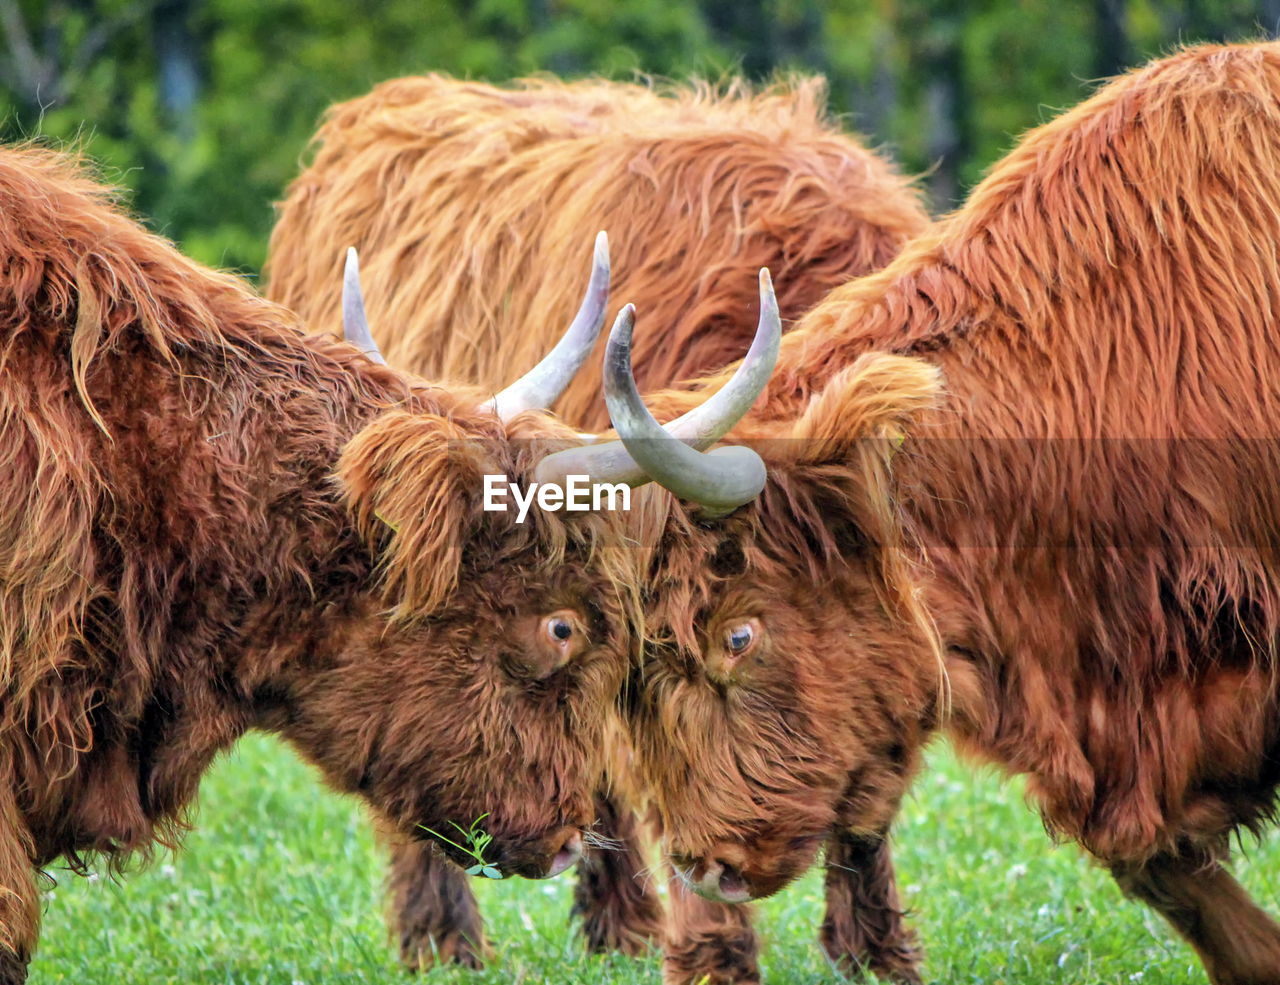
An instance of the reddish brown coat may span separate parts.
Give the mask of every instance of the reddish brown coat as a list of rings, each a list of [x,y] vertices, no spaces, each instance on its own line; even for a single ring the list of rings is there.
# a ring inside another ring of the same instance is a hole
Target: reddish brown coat
[[[482,470],[523,477],[546,447],[562,444],[567,429],[533,413],[505,427],[483,410],[478,389],[434,387],[372,363],[341,342],[301,335],[289,312],[254,295],[237,279],[202,269],[130,221],[69,157],[20,146],[0,150],[0,337],[0,677],[7,693],[0,711],[0,945],[0,983],[21,981],[39,921],[34,871],[61,855],[77,866],[96,853],[111,862],[178,836],[185,810],[210,759],[251,726],[279,731],[339,789],[362,794],[386,821],[407,834],[487,814],[494,861],[511,871],[540,873],[569,830],[591,822],[606,717],[626,669],[631,552],[614,547],[620,533],[612,516],[537,516],[524,525],[478,510]],[[524,672],[545,612],[568,611],[581,635],[570,662],[536,681]]]
[[[743,352],[755,328],[755,271],[770,267],[784,314],[795,317],[847,278],[880,268],[928,224],[916,187],[826,118],[824,86],[815,78],[752,94],[739,84],[719,93],[706,86],[663,90],[601,81],[527,81],[511,89],[428,76],[385,82],[366,96],[334,107],[316,137],[315,161],[291,184],[270,243],[267,292],[316,326],[338,331],[341,261],[348,245],[359,248],[371,327],[389,362],[426,375],[468,380],[493,389],[533,365],[573,315],[593,235],[604,228],[612,243],[615,300],[637,302],[645,332],[637,339],[636,364],[641,387],[651,389],[717,369]],[[600,395],[600,359],[593,357],[555,409],[580,427],[608,426]]]
[[[1280,773],[1280,677],[1275,670],[1280,588],[1275,546],[1280,536],[1280,335],[1280,45],[1194,48],[1125,77],[1023,140],[974,192],[966,206],[910,246],[888,269],[834,291],[786,339],[769,395],[737,435],[794,434],[790,421],[838,414],[874,392],[842,368],[874,348],[924,358],[942,371],[950,395],[945,408],[924,414],[895,463],[899,504],[925,558],[916,568],[946,647],[954,704],[952,732],[968,749],[1028,777],[1030,795],[1053,831],[1077,840],[1112,865],[1125,888],[1159,908],[1198,948],[1216,982],[1280,981],[1280,932],[1217,864],[1233,831],[1271,820]],[[844,729],[856,735],[822,782],[763,787],[745,760],[712,759],[689,732],[643,726],[669,828],[691,860],[729,851],[769,889],[804,867],[805,846],[765,852],[792,829],[792,801],[875,828],[890,817],[897,793],[868,782],[867,767],[911,758],[937,717],[918,685],[919,634],[886,638],[883,621],[849,611],[849,596],[750,569],[708,598],[697,624],[709,633],[751,603],[772,630],[763,674],[806,694],[801,682],[818,679],[837,707],[834,720],[794,711],[782,722],[745,681],[716,706],[728,733],[772,763],[788,761],[807,740],[826,750]],[[780,501],[768,494],[723,529],[746,527],[775,542],[794,516],[794,494]],[[812,545],[835,543],[849,512],[834,509],[792,544],[788,571],[812,566]],[[716,583],[698,554],[670,553],[656,583]],[[650,401],[661,418],[683,411],[703,394],[672,392]],[[732,791],[725,768],[742,783],[741,795],[693,803],[689,788]],[[677,712],[673,696],[650,689],[651,713],[659,724]],[[689,635],[687,671],[702,690],[700,637]],[[774,487],[794,483],[791,467],[775,456]],[[829,630],[796,635],[790,629],[822,618]],[[839,689],[844,675],[876,699]],[[756,794],[754,825],[737,812]],[[859,650],[887,646],[880,661]]]
[[[756,271],[771,268],[784,314],[797,315],[838,283],[885,265],[927,222],[916,190],[887,163],[827,120],[821,80],[809,79],[754,94],[740,82],[718,92],[706,86],[664,89],[597,81],[530,80],[510,89],[432,77],[396,80],[332,111],[317,137],[316,160],[289,189],[270,247],[269,293],[336,330],[338,260],[347,244],[359,246],[374,332],[393,364],[497,386],[512,372],[528,366],[571,313],[590,234],[601,227],[611,234],[615,300],[636,302],[642,323],[634,356],[640,383],[649,388],[717,368],[746,349],[757,319]],[[478,914],[459,875],[412,846],[397,850],[393,882],[402,952],[412,966],[443,957],[474,964],[481,936]],[[655,923],[655,905],[630,874],[644,863],[620,853],[602,853],[583,878],[579,904],[589,945],[643,952]],[[756,966],[749,923],[691,899],[682,907],[667,956],[670,981],[737,976]],[[826,938],[832,956],[913,975],[913,958],[895,905],[886,851],[879,888],[859,891],[865,900],[885,899],[858,912],[841,903],[828,922],[839,928],[877,920],[886,926]],[[607,424],[598,389],[599,358],[593,358],[558,407],[568,421],[584,428]]]

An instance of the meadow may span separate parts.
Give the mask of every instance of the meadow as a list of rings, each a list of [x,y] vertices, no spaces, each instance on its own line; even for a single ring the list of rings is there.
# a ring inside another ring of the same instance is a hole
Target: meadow
[[[151,865],[116,882],[104,873],[84,879],[55,869],[56,887],[46,894],[44,939],[32,970],[32,985],[336,985],[404,982],[382,920],[382,858],[357,802],[324,791],[313,772],[275,739],[254,735],[243,741],[203,782],[195,827],[178,855],[160,854]],[[1020,786],[960,762],[939,742],[901,818],[896,847],[900,880],[926,946],[928,979],[941,983],[1017,983],[1202,985],[1206,980],[1191,952],[1148,910],[1125,900],[1108,877],[1071,846],[1054,847],[1023,800]],[[424,981],[452,985],[542,984],[629,985],[660,981],[658,960],[586,955],[568,919],[573,880],[567,875],[548,882],[476,881],[496,953],[485,972],[435,969]],[[817,872],[757,907],[767,982],[782,985],[840,981],[815,944],[823,897]],[[1235,869],[1252,892],[1274,911],[1280,896],[1280,833],[1248,844]]]

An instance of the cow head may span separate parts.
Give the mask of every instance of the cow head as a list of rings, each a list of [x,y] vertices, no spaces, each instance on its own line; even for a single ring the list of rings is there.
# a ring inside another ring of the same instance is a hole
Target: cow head
[[[345,445],[335,475],[356,547],[349,604],[326,623],[326,663],[295,682],[285,732],[339,787],[364,795],[392,825],[411,835],[434,840],[464,866],[478,862],[466,849],[475,847],[491,871],[537,877],[557,874],[576,860],[594,815],[592,794],[602,769],[609,719],[628,667],[635,552],[623,547],[623,513],[490,512],[482,509],[486,474],[527,485],[539,459],[573,441],[574,433],[537,409],[552,400],[590,349],[603,319],[608,268],[601,240],[591,286],[576,323],[547,361],[495,398],[457,387],[430,391],[436,413],[390,408],[371,420]],[[362,322],[359,292],[349,288],[344,304],[356,343],[378,358]]]
[[[836,377],[800,418],[772,430],[770,439],[752,443],[768,473],[759,496],[736,508],[722,496],[712,501],[690,483],[687,447],[665,460],[672,445],[638,400],[623,353],[607,368],[606,391],[622,443],[646,473],[694,504],[671,503],[662,520],[636,537],[654,549],[646,580],[643,654],[628,684],[626,706],[641,775],[656,808],[672,865],[694,890],[715,900],[738,902],[771,894],[808,867],[830,831],[837,828],[875,838],[885,835],[938,716],[944,681],[935,633],[913,586],[913,565],[892,499],[892,464],[912,416],[937,400],[936,369],[921,361],[886,355],[865,356]],[[687,416],[667,428],[689,441]]]

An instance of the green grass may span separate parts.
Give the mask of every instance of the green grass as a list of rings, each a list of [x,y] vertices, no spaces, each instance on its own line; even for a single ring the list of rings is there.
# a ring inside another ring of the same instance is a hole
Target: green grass
[[[43,942],[32,972],[32,984],[67,982],[77,985],[303,985],[407,982],[395,963],[382,920],[381,859],[357,804],[322,791],[310,770],[272,739],[254,736],[245,742],[204,781],[198,823],[183,852],[114,883],[106,877],[89,881],[63,872],[46,900]],[[1206,982],[1191,952],[1143,908],[1124,900],[1107,876],[1069,847],[1054,848],[1022,801],[1020,788],[985,772],[975,774],[939,745],[900,822],[897,853],[900,879],[926,945],[930,979],[950,983],[1199,983]],[[568,876],[545,883],[474,881],[498,954],[486,972],[435,971],[426,980],[454,985],[556,982],[609,985],[659,982],[658,961],[586,956],[566,921],[572,887]],[[758,908],[766,978],[775,985],[836,981],[814,942],[822,905],[820,879],[816,873]],[[1273,911],[1280,896],[1280,837],[1272,836],[1237,866],[1242,880]]]

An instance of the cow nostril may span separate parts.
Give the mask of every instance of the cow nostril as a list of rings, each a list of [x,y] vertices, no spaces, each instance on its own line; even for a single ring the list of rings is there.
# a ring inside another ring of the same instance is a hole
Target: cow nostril
[[[545,878],[554,877],[572,866],[581,858],[583,851],[583,841],[581,832],[575,831],[567,837],[553,857]]]
[[[717,859],[703,859],[695,869],[698,874],[698,881],[705,887],[713,887],[717,885],[723,868],[722,863]]]
[[[720,858],[712,857],[703,860],[700,866],[700,875],[691,887],[701,896],[723,903],[744,903],[752,898],[747,881],[738,867]]]
[[[718,885],[722,897],[728,900],[732,900],[749,896],[746,881],[735,867],[727,863],[717,861],[721,871],[719,876]]]

